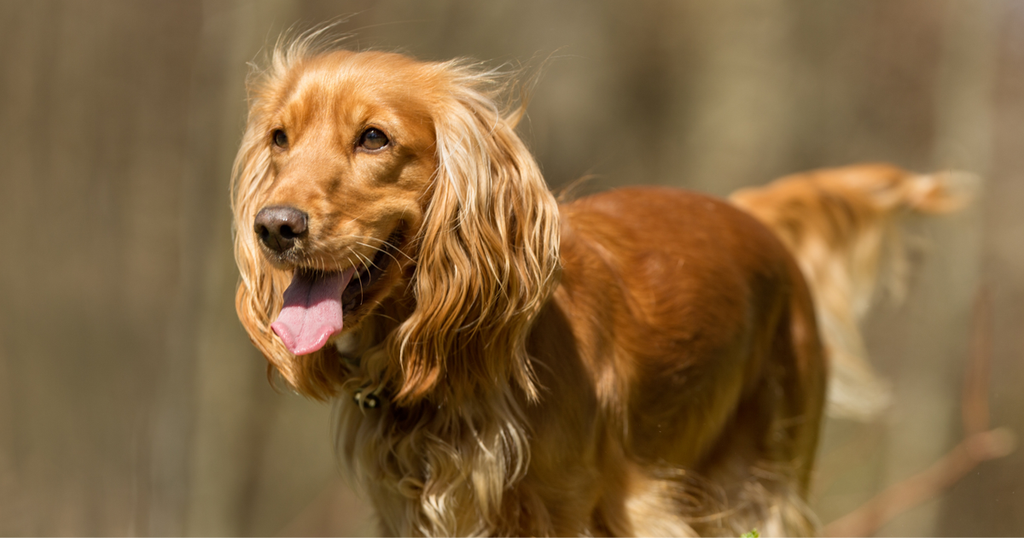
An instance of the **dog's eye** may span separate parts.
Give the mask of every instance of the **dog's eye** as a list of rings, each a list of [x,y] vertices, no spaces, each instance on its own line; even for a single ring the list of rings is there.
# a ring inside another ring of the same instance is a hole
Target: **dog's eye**
[[[375,128],[370,128],[363,132],[360,138],[359,146],[367,150],[377,150],[386,146],[389,142],[389,140],[383,132]]]
[[[288,138],[284,130],[280,129],[276,129],[271,133],[271,137],[274,145],[280,148],[287,148],[288,144]]]

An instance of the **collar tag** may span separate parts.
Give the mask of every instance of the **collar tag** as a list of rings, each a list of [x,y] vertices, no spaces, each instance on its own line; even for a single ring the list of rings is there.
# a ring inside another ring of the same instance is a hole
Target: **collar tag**
[[[363,390],[358,390],[354,395],[354,399],[358,406],[362,409],[368,408],[373,409],[380,407],[381,401],[379,397],[372,393],[363,394]]]

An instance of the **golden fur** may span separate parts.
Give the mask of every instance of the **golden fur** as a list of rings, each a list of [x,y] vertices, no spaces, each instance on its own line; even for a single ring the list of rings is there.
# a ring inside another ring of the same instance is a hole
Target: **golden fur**
[[[811,298],[797,264],[774,234],[741,210],[708,197],[673,189],[622,189],[558,206],[514,127],[517,116],[503,114],[495,103],[502,89],[495,75],[465,62],[421,63],[396,54],[317,50],[307,38],[276,50],[268,69],[252,80],[250,114],[232,180],[236,259],[241,273],[237,312],[256,347],[298,392],[319,399],[338,399],[338,450],[376,509],[383,533],[401,535],[739,534],[756,527],[764,534],[811,534],[816,524],[805,504],[825,394],[826,368]],[[330,274],[359,266],[358,283],[345,288],[344,331],[316,352],[294,357],[270,329],[293,271]],[[261,207],[295,207],[308,217],[308,226],[287,251],[272,251],[252,231]],[[771,224],[775,201],[766,196],[736,199]],[[370,150],[359,144],[370,128],[387,134],[388,145]]]

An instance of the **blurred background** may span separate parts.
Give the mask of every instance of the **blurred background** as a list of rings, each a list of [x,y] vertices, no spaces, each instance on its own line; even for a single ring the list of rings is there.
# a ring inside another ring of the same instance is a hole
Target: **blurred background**
[[[882,307],[866,328],[873,361],[892,383],[896,403],[874,424],[828,421],[811,502],[825,523],[847,514],[882,490],[928,468],[964,438],[961,397],[971,356],[986,358],[991,424],[1024,433],[1024,27],[1024,2],[953,0],[546,1],[380,0],[376,2],[271,0],[82,1],[0,1],[0,236],[0,535],[298,535],[374,533],[369,508],[348,487],[332,456],[331,409],[268,384],[263,358],[251,347],[233,312],[235,270],[230,242],[229,171],[244,125],[246,63],[259,58],[283,31],[352,15],[338,30],[353,33],[349,48],[398,50],[432,61],[462,56],[513,66],[547,60],[521,131],[554,188],[591,174],[590,190],[630,184],[671,184],[721,195],[801,169],[885,160],[916,171],[964,169],[984,178],[976,205],[952,218],[910,224],[916,240],[907,301]],[[979,465],[929,501],[903,512],[879,530],[882,535],[1019,535],[1024,527],[1024,450]]]

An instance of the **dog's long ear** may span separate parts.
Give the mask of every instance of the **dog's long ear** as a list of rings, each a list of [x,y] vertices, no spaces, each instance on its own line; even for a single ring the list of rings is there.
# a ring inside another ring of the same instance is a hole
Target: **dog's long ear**
[[[295,389],[308,396],[319,399],[327,399],[337,391],[337,381],[342,378],[341,363],[329,354],[334,352],[330,347],[302,357],[293,357],[270,329],[270,325],[281,309],[283,293],[289,283],[289,274],[269,265],[260,251],[253,228],[254,219],[264,200],[264,190],[270,182],[270,154],[268,113],[267,109],[277,96],[281,75],[287,68],[283,53],[276,50],[272,70],[250,84],[250,109],[245,134],[232,171],[231,195],[233,218],[234,255],[241,276],[236,295],[236,311],[253,344],[262,352],[269,362],[268,375],[276,368]]]
[[[504,118],[495,103],[496,90],[491,90],[492,79],[463,64],[440,64],[449,86],[434,116],[437,144],[438,172],[419,240],[419,256],[414,280],[415,310],[394,335],[393,352],[400,358],[403,371],[397,401],[409,403],[428,395],[441,384],[447,398],[461,398],[509,379],[531,398],[537,395],[525,345],[529,327],[555,286],[558,268],[559,227],[557,206],[534,160],[514,130],[517,114]]]

